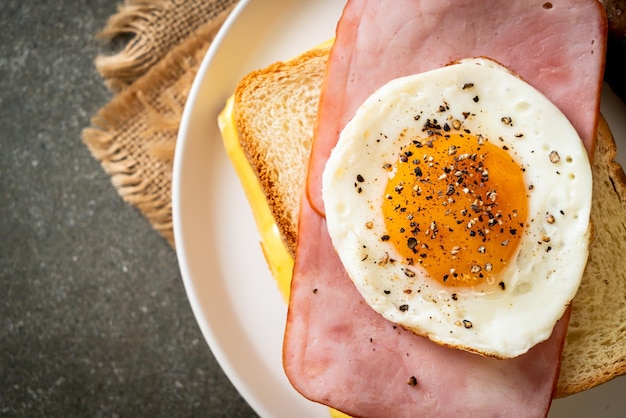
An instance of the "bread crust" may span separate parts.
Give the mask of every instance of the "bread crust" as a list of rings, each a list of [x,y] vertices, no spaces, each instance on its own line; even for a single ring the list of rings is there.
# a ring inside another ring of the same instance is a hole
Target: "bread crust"
[[[593,387],[626,373],[626,325],[626,260],[626,176],[621,166],[614,161],[617,152],[616,145],[606,120],[600,116],[592,171],[594,180],[591,216],[593,235],[588,263],[578,293],[573,301],[569,328],[563,352],[561,370],[555,397],[564,397]]]
[[[312,127],[315,121],[319,96],[319,86],[325,71],[328,55],[328,48],[310,50],[287,62],[277,62],[265,68],[250,73],[240,81],[235,92],[235,117],[242,147],[260,182],[273,215],[289,252],[293,256],[295,252],[301,190],[304,182],[313,135]]]
[[[621,166],[614,161],[617,150],[612,134],[604,118],[600,115],[592,170],[594,179],[591,217],[594,231],[589,260],[580,288],[573,302],[570,324],[563,352],[561,371],[554,397],[564,397],[590,388],[626,373],[626,260],[626,177]],[[256,172],[286,246],[291,254],[295,253],[299,208],[314,128],[318,100],[325,68],[328,49],[308,51],[290,61],[276,63],[250,74],[241,81],[235,94],[235,113],[241,144],[249,161]],[[258,119],[273,118],[285,124],[286,129],[275,129],[275,125],[270,125],[271,139],[267,134],[268,125],[258,125]],[[288,153],[289,159],[276,157],[279,153]],[[297,106],[290,98],[306,103]]]

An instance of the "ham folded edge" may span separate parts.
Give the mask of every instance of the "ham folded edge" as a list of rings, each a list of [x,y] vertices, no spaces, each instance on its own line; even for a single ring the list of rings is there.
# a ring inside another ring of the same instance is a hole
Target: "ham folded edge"
[[[302,199],[298,239],[283,351],[284,369],[293,386],[305,397],[358,417],[515,416],[539,417],[547,415],[560,368],[560,358],[569,319],[569,310],[556,325],[550,338],[521,356],[506,360],[494,359],[438,345],[390,323],[366,304],[347,275],[332,246],[326,227],[321,191],[321,176],[325,163],[343,128],[363,101],[378,88],[393,78],[426,71],[469,57],[488,57],[505,65],[539,90],[561,109],[575,127],[590,155],[593,150],[598,119],[606,43],[607,22],[601,3],[596,0],[549,1],[413,0],[350,0],[345,7],[337,28],[322,91],[307,183]]]

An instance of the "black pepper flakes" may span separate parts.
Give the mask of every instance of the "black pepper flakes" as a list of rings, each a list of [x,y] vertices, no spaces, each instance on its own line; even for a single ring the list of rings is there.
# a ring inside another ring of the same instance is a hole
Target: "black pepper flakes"
[[[406,276],[411,278],[416,276],[416,273],[414,271],[405,268],[403,271]]]
[[[473,326],[472,322],[466,319],[465,319],[461,322],[463,322],[463,326],[467,329],[471,329]]]
[[[436,131],[441,129],[441,125],[439,125],[437,120],[435,119],[427,119],[424,125],[422,130],[426,132],[428,132],[434,134],[433,130],[434,131]]]
[[[552,150],[549,155],[549,159],[551,163],[555,164],[559,162],[560,161],[560,157],[557,151],[556,150]]]
[[[409,308],[410,307],[406,304],[402,304],[404,305],[400,305],[398,309],[402,312],[406,312]]]
[[[417,386],[418,383],[417,380],[415,376],[411,376],[408,380],[407,383],[408,385],[413,387]]]

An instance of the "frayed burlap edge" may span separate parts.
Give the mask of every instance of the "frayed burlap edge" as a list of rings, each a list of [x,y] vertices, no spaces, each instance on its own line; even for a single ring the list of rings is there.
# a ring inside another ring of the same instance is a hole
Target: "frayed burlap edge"
[[[214,37],[232,8],[231,6],[202,26],[151,68],[147,73],[117,95],[91,119],[91,127],[83,129],[83,140],[94,157],[99,160],[123,199],[137,208],[166,239],[174,247],[171,207],[171,188],[173,156],[179,123],[188,94],[199,65]]]
[[[99,55],[95,61],[96,68],[111,91],[118,92],[130,85],[164,57],[174,47],[183,41],[204,23],[213,19],[234,4],[235,0],[127,0],[124,4],[119,6],[117,13],[110,17],[105,27],[96,37],[109,43],[120,37],[129,39],[122,50],[112,55]]]

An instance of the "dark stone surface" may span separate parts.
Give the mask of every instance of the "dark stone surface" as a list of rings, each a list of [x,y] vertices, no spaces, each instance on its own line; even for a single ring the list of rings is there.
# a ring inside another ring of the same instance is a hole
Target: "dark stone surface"
[[[94,68],[93,59],[103,48],[93,38],[117,8],[117,0],[32,1],[4,0],[0,4],[0,264],[0,416],[93,416],[168,416],[250,417],[255,415],[225,377],[201,335],[185,295],[174,251],[138,211],[121,200],[101,167],[81,141],[81,130],[89,125],[89,118],[112,97]]]

